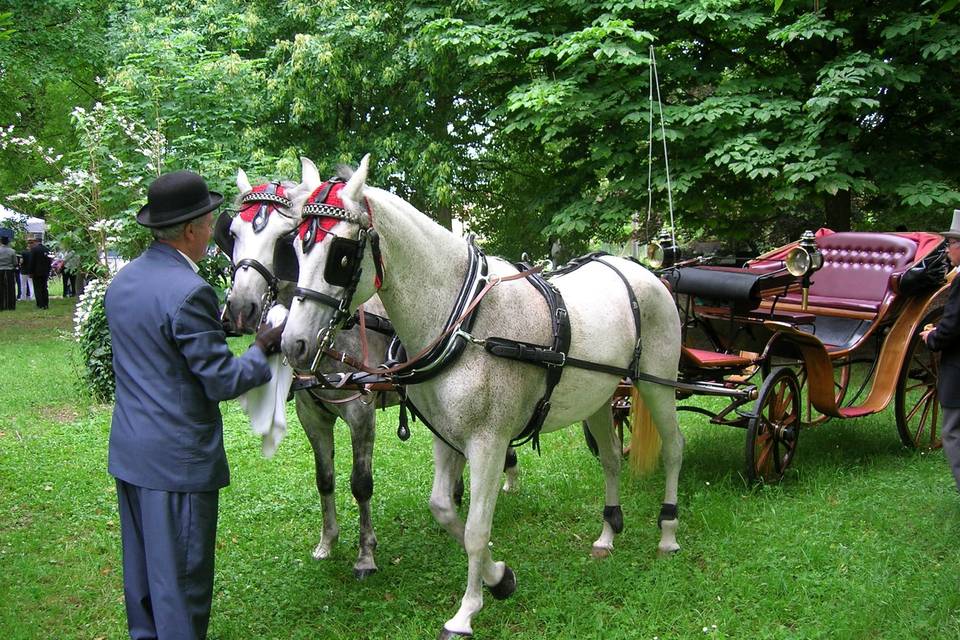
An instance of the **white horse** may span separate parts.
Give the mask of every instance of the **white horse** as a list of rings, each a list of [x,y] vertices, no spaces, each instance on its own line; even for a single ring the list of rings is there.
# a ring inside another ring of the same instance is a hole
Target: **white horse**
[[[435,472],[429,507],[437,520],[465,549],[468,556],[467,586],[458,612],[445,623],[440,638],[472,635],[471,618],[482,608],[482,583],[498,598],[510,596],[516,585],[514,574],[504,562],[494,561],[488,544],[497,495],[497,479],[508,445],[524,428],[546,387],[546,370],[526,363],[495,357],[479,346],[486,337],[499,336],[540,345],[552,344],[551,316],[544,298],[527,281],[517,279],[494,286],[478,305],[472,328],[459,327],[471,340],[459,357],[429,381],[408,387],[408,395],[435,431],[434,450]],[[438,345],[436,338],[450,317],[470,265],[467,244],[393,194],[366,186],[367,156],[340,193],[346,211],[324,225],[335,237],[368,239],[358,262],[360,278],[345,288],[328,283],[325,273],[342,282],[338,269],[351,264],[343,250],[349,243],[325,237],[305,249],[303,239],[294,241],[300,264],[300,277],[282,341],[283,351],[294,365],[308,366],[336,328],[329,320],[343,315],[327,304],[341,302],[345,314],[376,293],[377,255],[382,263],[383,277],[379,295],[410,355]],[[551,281],[565,298],[573,341],[567,356],[623,368],[630,366],[638,340],[626,286],[614,269],[625,277],[639,302],[642,330],[639,372],[675,381],[680,352],[680,325],[676,308],[665,287],[647,270],[625,259],[606,257]],[[602,532],[592,546],[595,557],[611,553],[615,534],[623,528],[619,499],[620,442],[612,425],[611,401],[619,376],[565,366],[542,430],[552,431],[585,419],[599,446],[606,487]],[[666,480],[659,551],[665,554],[678,550],[676,500],[683,444],[676,417],[674,389],[642,381],[637,385],[661,434]],[[454,507],[453,488],[467,461],[471,465],[469,510],[465,526]],[[519,273],[508,262],[490,259],[488,283]],[[379,241],[366,232],[374,225]],[[354,287],[353,301],[344,300]]]
[[[275,301],[289,307],[294,282],[284,279],[282,251],[297,227],[299,206],[320,180],[316,167],[305,157],[302,161],[302,182],[258,186],[256,192],[242,169],[238,171],[237,184],[240,194],[241,214],[219,223],[228,224],[233,246],[231,258],[236,268],[232,287],[227,300],[227,311],[234,325],[249,332],[256,330],[265,305]],[[398,404],[396,393],[388,393],[385,398],[358,398],[351,400],[352,392],[312,389],[295,392],[297,415],[313,449],[316,472],[316,485],[321,499],[323,522],[321,537],[313,552],[314,560],[329,559],[338,541],[339,527],[336,516],[334,452],[334,424],[338,416],[350,427],[353,458],[351,489],[359,509],[359,553],[353,569],[355,577],[362,579],[377,571],[374,555],[377,543],[372,521],[370,503],[373,491],[372,465],[377,407],[384,403],[388,406]],[[347,353],[361,353],[359,328],[340,333],[335,347]],[[378,364],[385,353],[389,338],[382,333],[367,331],[368,350]],[[327,360],[319,373],[337,373],[351,371],[344,365]],[[365,306],[366,310],[378,316],[386,315],[378,299],[372,299]],[[289,246],[294,268],[295,258]]]

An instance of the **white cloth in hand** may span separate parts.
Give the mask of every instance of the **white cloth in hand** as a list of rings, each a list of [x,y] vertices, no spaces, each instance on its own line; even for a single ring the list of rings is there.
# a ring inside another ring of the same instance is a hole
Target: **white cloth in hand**
[[[249,417],[252,431],[262,437],[261,454],[268,459],[272,457],[286,433],[286,401],[293,378],[293,368],[285,364],[282,352],[267,357],[272,374],[270,381],[245,393],[239,397],[240,406]],[[269,310],[266,321],[269,326],[277,326],[283,323],[288,313],[287,309],[278,303]]]

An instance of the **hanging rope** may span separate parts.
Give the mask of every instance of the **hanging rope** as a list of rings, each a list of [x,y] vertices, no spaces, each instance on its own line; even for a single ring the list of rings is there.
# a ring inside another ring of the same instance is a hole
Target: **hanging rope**
[[[654,89],[656,89],[656,100],[658,107],[666,175],[671,241],[676,246],[674,215],[672,196],[672,188],[666,139],[661,96],[654,47],[650,45],[650,69],[648,151],[648,201],[647,224],[649,228],[652,212],[652,169],[653,129],[653,113]]]

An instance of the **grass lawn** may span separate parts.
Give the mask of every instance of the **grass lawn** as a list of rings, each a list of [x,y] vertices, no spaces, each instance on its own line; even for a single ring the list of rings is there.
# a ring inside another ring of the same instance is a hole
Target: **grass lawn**
[[[780,486],[747,488],[742,480],[743,432],[710,426],[693,414],[681,414],[687,445],[680,490],[680,554],[665,560],[655,559],[663,475],[622,479],[622,496],[626,527],[611,559],[592,561],[589,546],[600,530],[603,497],[600,467],[584,448],[578,427],[542,438],[543,457],[521,450],[521,491],[499,498],[492,547],[517,573],[518,591],[504,603],[488,597],[473,623],[477,638],[778,638],[960,638],[960,502],[942,453],[911,453],[900,446],[891,412],[856,421],[834,422],[803,433],[795,466]],[[213,639],[432,638],[458,607],[466,576],[465,555],[432,519],[427,506],[432,474],[429,433],[417,423],[408,443],[396,439],[396,411],[380,413],[381,432],[376,446],[374,511],[380,572],[362,583],[354,580],[351,569],[357,545],[356,509],[349,491],[349,443],[346,428],[337,429],[340,546],[334,558],[318,564],[309,555],[319,536],[320,516],[309,445],[295,422],[274,460],[264,460],[235,401],[223,405],[226,444],[234,483],[221,493],[216,583],[210,632]],[[115,490],[105,466],[110,407],[91,404],[78,387],[74,348],[69,338],[72,301],[53,297],[48,312],[27,303],[0,318],[0,639],[118,639],[126,637]]]

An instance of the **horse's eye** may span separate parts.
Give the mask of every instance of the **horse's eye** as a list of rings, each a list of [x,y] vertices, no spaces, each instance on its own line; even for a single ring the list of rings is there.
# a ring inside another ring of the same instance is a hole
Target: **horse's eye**
[[[344,268],[348,265],[348,258],[347,256],[343,256],[341,262],[341,267],[345,267]]]

